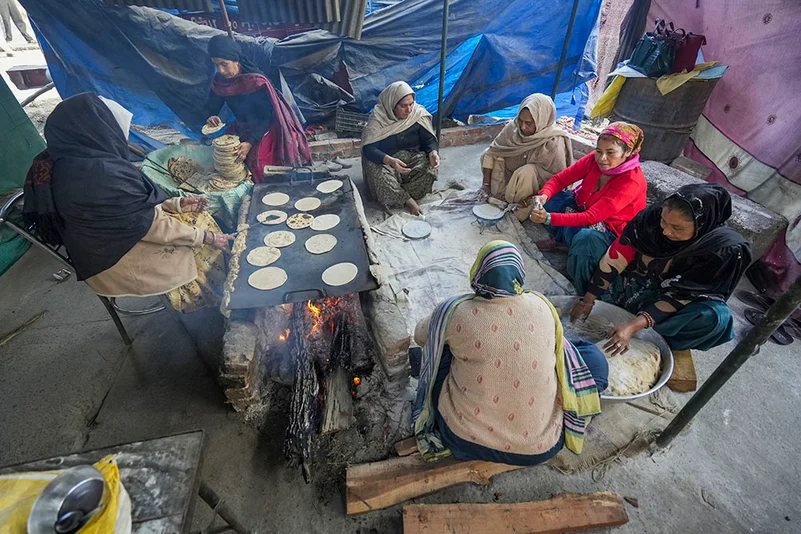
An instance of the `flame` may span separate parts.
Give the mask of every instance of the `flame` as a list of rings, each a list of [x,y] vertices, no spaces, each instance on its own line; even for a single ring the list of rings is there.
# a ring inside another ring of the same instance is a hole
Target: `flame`
[[[356,386],[360,385],[362,380],[361,379],[360,377],[354,377],[353,380],[353,384]]]
[[[279,335],[278,337],[280,341],[285,342],[286,342],[289,337],[290,333],[290,329],[286,329],[284,333]]]
[[[311,330],[306,336],[307,341],[315,333],[319,332],[327,325],[333,335],[335,331],[335,323],[334,318],[338,311],[336,308],[342,300],[342,297],[334,297],[316,301],[306,301],[306,309],[313,320],[313,325]]]

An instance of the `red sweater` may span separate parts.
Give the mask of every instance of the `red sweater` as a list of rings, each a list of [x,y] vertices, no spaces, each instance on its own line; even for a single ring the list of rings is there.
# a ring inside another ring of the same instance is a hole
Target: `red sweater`
[[[618,236],[637,213],[646,207],[646,194],[647,186],[644,174],[639,166],[629,171],[613,176],[600,190],[594,191],[602,173],[592,153],[585,156],[571,166],[552,177],[539,192],[551,199],[556,194],[575,182],[582,180],[581,184],[574,190],[577,205],[584,210],[578,213],[552,213],[550,225],[555,226],[589,226],[603,221],[607,228]]]

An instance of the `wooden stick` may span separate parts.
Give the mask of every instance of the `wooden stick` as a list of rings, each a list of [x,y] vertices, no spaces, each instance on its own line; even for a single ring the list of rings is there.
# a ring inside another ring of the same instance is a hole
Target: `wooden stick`
[[[442,533],[465,534],[554,534],[562,532],[623,525],[628,522],[627,511],[621,498],[613,492],[600,492],[585,495],[575,494],[564,494],[548,500],[509,504],[454,504],[434,505],[414,504],[403,508],[404,534],[437,534]]]
[[[225,0],[218,0],[219,5],[222,13],[227,30],[229,37],[235,41],[233,32],[232,27],[224,1]]]
[[[470,482],[482,485],[490,484],[490,478],[499,473],[520,469],[522,467],[481,461],[462,461],[450,458],[434,462],[425,462],[418,452],[405,457],[393,458],[383,461],[350,467],[346,470],[346,498],[347,514],[356,514],[389,507],[402,502],[460,484]]]

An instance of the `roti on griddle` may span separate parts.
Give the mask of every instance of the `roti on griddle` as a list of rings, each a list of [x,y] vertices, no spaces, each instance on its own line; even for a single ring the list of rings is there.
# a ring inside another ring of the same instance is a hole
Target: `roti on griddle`
[[[302,229],[311,226],[314,220],[314,216],[306,213],[301,213],[299,214],[295,214],[291,216],[287,219],[287,226],[294,230]]]
[[[265,195],[262,199],[262,203],[268,206],[281,206],[289,202],[290,198],[287,194],[279,192],[275,192]]]
[[[316,217],[311,225],[312,230],[319,231],[326,231],[331,229],[337,226],[340,222],[340,216],[333,214],[325,214]]]
[[[248,280],[248,284],[254,288],[260,290],[271,290],[282,286],[288,279],[287,273],[283,269],[275,267],[266,267],[256,271],[249,276]]]
[[[332,250],[337,245],[337,238],[330,234],[319,234],[311,237],[305,243],[305,249],[312,254],[324,254]]]
[[[265,236],[264,241],[266,246],[280,248],[286,247],[294,243],[296,239],[295,234],[291,232],[282,230],[269,233]]]
[[[332,193],[339,189],[343,186],[343,182],[341,180],[337,180],[328,180],[319,184],[316,188],[320,192],[326,194]]]
[[[273,263],[279,259],[281,255],[280,249],[270,246],[256,247],[249,252],[246,259],[249,264],[258,267],[264,267]]]
[[[267,225],[276,225],[281,223],[287,220],[287,215],[285,212],[278,210],[268,210],[257,215],[257,220],[261,223]]]
[[[324,271],[322,275],[322,281],[327,285],[335,287],[345,285],[354,280],[358,273],[358,267],[351,263],[345,262],[343,263],[335,264]]]
[[[316,209],[320,207],[321,203],[319,199],[312,197],[308,197],[298,200],[294,205],[296,210],[306,212],[311,211]]]

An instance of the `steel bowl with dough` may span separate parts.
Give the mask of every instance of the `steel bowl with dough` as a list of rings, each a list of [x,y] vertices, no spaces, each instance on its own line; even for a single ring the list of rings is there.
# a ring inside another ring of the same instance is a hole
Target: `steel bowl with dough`
[[[264,267],[270,265],[279,259],[281,255],[281,253],[279,249],[272,246],[256,247],[250,251],[249,251],[246,259],[249,264],[258,267]]]
[[[295,214],[291,216],[287,219],[287,226],[291,229],[296,230],[306,228],[312,225],[315,218],[314,216],[306,213],[299,214]]]
[[[606,391],[613,396],[624,396],[635,395],[647,391],[655,385],[660,375],[660,367],[661,357],[659,348],[654,344],[644,340],[633,338],[629,344],[629,349],[626,353],[612,356],[602,348],[609,340],[603,340],[595,344],[606,356],[609,368],[608,386]]]
[[[322,281],[327,285],[334,287],[346,285],[355,279],[358,273],[358,269],[356,265],[348,262],[336,264],[324,270],[322,276]]]
[[[275,231],[266,235],[264,239],[264,244],[269,247],[283,248],[295,243],[296,237],[294,233],[287,231]]]
[[[268,210],[257,215],[257,219],[261,224],[270,225],[276,225],[281,223],[287,220],[287,215],[285,212],[278,210]]]
[[[265,195],[262,199],[262,203],[268,206],[281,206],[289,202],[290,198],[287,194],[279,192],[275,192]]]
[[[340,216],[333,214],[325,214],[319,216],[315,218],[311,225],[312,230],[319,231],[326,231],[331,229],[337,226],[340,222]]]
[[[283,269],[275,267],[266,267],[256,271],[249,276],[248,280],[248,284],[254,288],[260,290],[271,290],[282,286],[288,279],[287,273]]]
[[[307,197],[299,200],[294,204],[295,209],[305,212],[312,211],[320,207],[321,201],[317,198],[311,197]]]
[[[326,194],[332,193],[339,189],[343,186],[343,182],[340,180],[328,180],[321,183],[315,188],[320,192]]]
[[[330,234],[319,234],[311,237],[305,242],[305,246],[308,252],[312,254],[324,254],[332,250],[337,245],[337,238]]]

